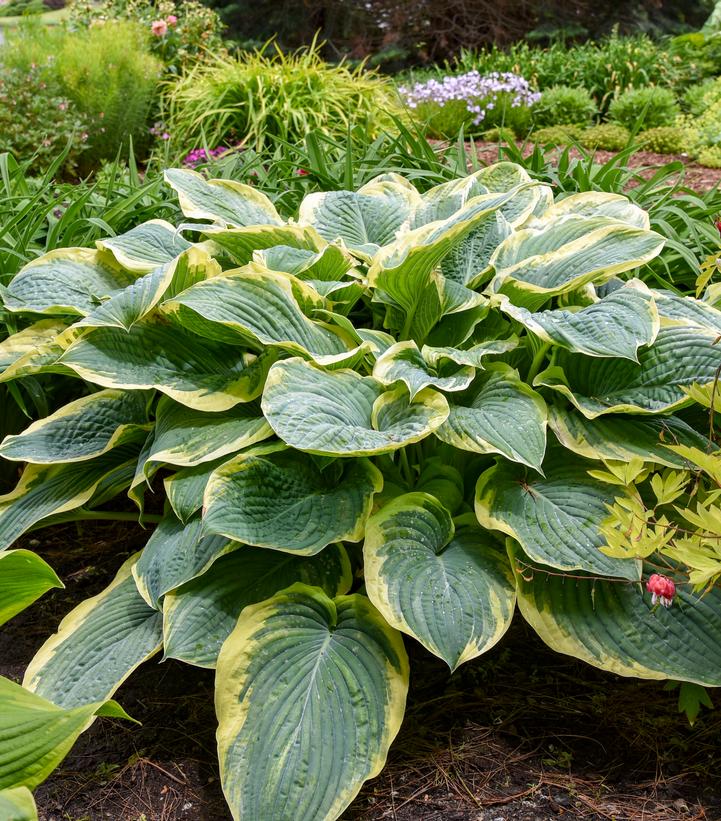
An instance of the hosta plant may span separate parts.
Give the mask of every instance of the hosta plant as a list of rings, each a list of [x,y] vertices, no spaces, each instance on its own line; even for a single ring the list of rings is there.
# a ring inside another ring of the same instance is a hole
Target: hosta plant
[[[634,276],[664,245],[644,212],[621,195],[585,192],[554,202],[551,189],[534,182],[520,167],[506,161],[421,193],[402,177],[386,173],[357,190],[310,194],[289,222],[258,189],[181,169],[166,172],[187,220],[178,227],[157,219],[90,247],[56,250],[26,265],[4,290],[3,301],[23,329],[1,344],[4,383],[47,372],[78,383],[77,399],[1,443],[0,456],[27,465],[16,489],[0,499],[0,612],[6,619],[60,581],[41,558],[14,544],[27,530],[61,520],[112,516],[112,498],[127,494],[147,523],[157,523],[142,551],[125,561],[106,590],[72,610],[30,663],[21,687],[6,681],[0,690],[0,789],[32,788],[44,778],[95,715],[121,711],[110,698],[129,673],[156,653],[215,670],[221,781],[234,817],[247,821],[335,819],[382,765],[403,717],[409,672],[406,645],[418,642],[454,669],[490,649],[505,633],[516,609],[551,647],[621,675],[721,685],[721,591],[698,596],[678,566],[652,552],[608,555],[609,512],[622,498],[647,493],[648,472],[687,467],[684,447],[715,451],[699,422],[692,391],[709,391],[721,367],[721,313],[709,302],[652,290]],[[654,606],[644,583],[659,571],[676,579],[673,607]],[[165,506],[163,515],[143,511],[149,489]],[[630,475],[621,470],[626,461],[648,468]]]

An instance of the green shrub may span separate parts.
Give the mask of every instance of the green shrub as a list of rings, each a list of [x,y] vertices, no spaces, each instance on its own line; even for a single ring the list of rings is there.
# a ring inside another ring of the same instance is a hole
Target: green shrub
[[[0,506],[0,578],[13,582],[1,612],[6,619],[61,582],[37,555],[6,550],[26,531],[50,521],[131,516],[111,509],[112,497],[127,493],[139,505],[150,484],[167,502],[145,547],[119,567],[114,583],[70,614],[31,662],[22,686],[0,679],[0,773],[7,788],[42,781],[96,714],[123,715],[110,698],[135,668],[163,647],[164,656],[215,669],[220,777],[234,817],[298,821],[340,817],[364,781],[378,773],[403,717],[410,667],[403,641],[417,641],[453,669],[493,648],[518,613],[552,647],[616,674],[721,686],[721,589],[698,596],[678,553],[660,604],[651,578],[665,560],[667,525],[687,503],[689,452],[719,463],[706,438],[690,425],[688,385],[710,393],[721,365],[720,312],[627,278],[659,255],[665,238],[648,229],[648,215],[623,197],[593,191],[553,201],[552,191],[509,162],[419,193],[405,178],[384,176],[359,190],[311,194],[288,223],[259,189],[176,169],[166,172],[188,218],[203,218],[196,234],[156,220],[87,248],[67,248],[31,262],[12,280],[2,296],[7,310],[36,323],[3,346],[4,383],[43,373],[97,389],[0,444],[3,458],[28,465],[17,488]],[[633,504],[664,495],[637,550],[606,522],[615,499]],[[669,468],[652,485],[645,479],[653,464]]]
[[[162,61],[170,72],[177,73],[212,53],[218,52],[223,46],[221,35],[223,26],[217,13],[196,0],[103,0],[99,3],[93,3],[86,0],[73,0],[70,5],[70,19],[73,27],[88,28],[116,20],[129,20],[138,24],[147,34],[150,51]]]
[[[710,168],[721,168],[721,144],[702,148],[697,155],[697,160],[699,164]]]
[[[580,127],[558,125],[538,129],[531,133],[530,140],[533,142],[542,145],[566,145],[579,139],[584,132]]]
[[[656,86],[630,89],[614,99],[609,108],[609,118],[629,129],[640,128],[647,129],[673,125],[680,112],[675,96],[670,89]]]
[[[76,105],[63,94],[64,90],[51,72],[47,72],[36,66],[25,70],[18,68],[4,68],[0,65],[0,132],[3,150],[11,152],[18,160],[34,156],[37,172],[43,172],[69,143],[70,147],[63,161],[63,169],[67,174],[76,169],[81,155],[87,148],[91,122],[78,111]]]
[[[75,32],[54,28],[31,27],[20,31],[10,39],[3,49],[3,59],[6,65],[27,72],[34,65],[40,66],[46,82],[58,83],[63,93],[88,122],[88,148],[81,157],[81,169],[87,171],[97,167],[103,159],[111,159],[132,139],[137,147],[148,143],[148,119],[156,100],[161,63],[146,51],[147,36],[135,23],[117,21]]]
[[[509,128],[499,127],[494,127],[483,132],[481,136],[485,141],[492,142],[512,142],[517,138],[513,130]]]
[[[686,135],[683,128],[676,126],[667,126],[649,129],[640,133],[637,137],[637,144],[645,150],[660,154],[677,154],[683,152],[686,146]]]
[[[583,131],[579,138],[579,142],[585,147],[591,149],[598,149],[610,151],[619,151],[626,147],[632,137],[629,130],[620,125],[612,123],[608,123],[591,127]]]
[[[210,63],[197,65],[169,85],[168,121],[173,143],[180,153],[207,141],[210,147],[241,142],[249,146],[262,147],[271,136],[294,142],[300,140],[311,130],[320,129],[332,135],[342,135],[355,126],[372,135],[389,123],[386,112],[398,110],[398,103],[390,82],[374,72],[324,63],[316,45],[286,55],[276,47],[269,46],[254,52],[242,53],[236,56],[218,55]]]
[[[590,123],[597,113],[597,106],[587,91],[583,88],[558,85],[543,91],[541,98],[532,108],[533,123],[540,127],[562,125],[584,125]]]
[[[721,96],[721,82],[714,78],[708,78],[701,82],[690,86],[684,94],[682,100],[684,109],[693,117],[698,117],[702,115],[710,103]]]

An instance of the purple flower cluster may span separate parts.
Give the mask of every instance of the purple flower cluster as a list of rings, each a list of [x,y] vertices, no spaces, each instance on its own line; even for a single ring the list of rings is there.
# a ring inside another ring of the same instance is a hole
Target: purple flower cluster
[[[424,103],[434,103],[440,106],[452,101],[461,101],[466,103],[467,110],[474,115],[473,124],[478,126],[485,117],[487,111],[494,108],[499,96],[503,94],[511,95],[511,107],[530,106],[541,98],[540,93],[532,91],[527,80],[520,76],[511,72],[493,72],[483,75],[474,70],[464,74],[444,77],[441,81],[433,79],[417,83],[410,87],[400,86],[398,90],[410,108],[414,109]]]
[[[183,160],[183,164],[189,167],[196,167],[196,166],[210,161],[219,157],[228,150],[226,147],[218,147],[207,151],[203,148],[197,148],[192,150]]]

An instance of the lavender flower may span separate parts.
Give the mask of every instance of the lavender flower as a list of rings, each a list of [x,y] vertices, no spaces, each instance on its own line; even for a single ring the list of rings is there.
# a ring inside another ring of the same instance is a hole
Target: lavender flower
[[[220,156],[228,150],[227,148],[222,146],[211,149],[207,153],[204,148],[197,148],[192,150],[183,160],[183,164],[189,167],[196,167],[196,166],[213,160]]]
[[[528,82],[522,76],[509,72],[491,72],[485,76],[474,70],[464,74],[443,77],[441,81],[433,79],[417,83],[410,87],[401,86],[398,90],[410,108],[415,109],[423,103],[434,103],[440,106],[453,101],[465,102],[467,110],[474,116],[473,125],[479,125],[485,117],[487,111],[495,107],[500,94],[512,94],[511,107],[529,106],[540,100],[540,93],[532,91]]]

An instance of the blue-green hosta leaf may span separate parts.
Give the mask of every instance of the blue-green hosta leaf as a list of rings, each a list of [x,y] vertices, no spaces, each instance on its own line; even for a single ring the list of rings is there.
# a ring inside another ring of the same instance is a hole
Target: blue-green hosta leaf
[[[507,558],[476,523],[455,527],[449,511],[431,495],[416,492],[397,497],[369,520],[364,545],[364,573],[368,596],[391,626],[417,639],[431,652],[444,660],[452,670],[491,648],[507,630],[514,611],[515,589]]]
[[[56,633],[45,642],[30,662],[23,680],[23,687],[67,709],[106,700],[136,668],[160,649],[162,641],[162,615],[147,604],[139,593],[131,570],[139,554],[135,554],[122,565],[111,584],[97,595],[84,601],[67,614],[60,624]]]
[[[230,180],[220,179],[207,180],[199,173],[191,170],[174,168],[165,170],[165,180],[177,193],[181,209],[186,217],[197,219],[211,219],[232,227],[264,225],[281,225],[283,222],[271,201],[263,194],[253,187]]]
[[[273,431],[263,417],[257,402],[240,404],[226,411],[212,413],[193,410],[177,403],[167,397],[162,397],[158,403],[156,415],[155,437],[147,455],[147,463],[165,463],[177,466],[193,466],[214,460],[247,447],[272,436]]]
[[[408,662],[401,638],[363,595],[329,597],[319,588],[298,584],[259,604],[246,607],[219,654],[216,679],[217,736],[222,786],[234,819],[272,819],[276,821],[329,821],[338,817],[351,802],[365,780],[378,774],[384,765],[387,751],[402,722],[408,683]]]
[[[0,790],[13,789],[22,786],[31,789],[41,783],[62,761],[80,734],[92,724],[96,716],[105,716],[117,718],[130,718],[115,701],[90,703],[66,710],[13,682],[0,676]]]
[[[54,319],[43,319],[9,336],[0,343],[0,372],[11,366],[15,362],[28,354],[33,354],[39,347],[52,341],[68,327],[64,322]]]
[[[0,551],[0,626],[6,622],[31,604],[52,588],[64,588],[63,584],[51,567],[41,558],[33,552],[24,549]]]
[[[475,228],[453,247],[441,263],[440,270],[447,279],[472,288],[476,286],[490,268],[490,260],[497,247],[511,234],[513,229],[502,213],[499,211],[489,215]]]
[[[211,475],[215,469],[227,461],[228,457],[222,457],[216,460],[180,470],[173,474],[164,478],[164,488],[170,504],[177,517],[186,524],[197,510],[201,510],[205,489]]]
[[[530,216],[545,198],[549,187],[536,184],[532,185],[532,179],[525,169],[518,164],[506,161],[502,161],[481,169],[473,175],[476,181],[492,193],[499,193],[506,192],[519,188],[513,197],[503,204],[500,210],[505,219],[514,227],[521,226]]]
[[[224,251],[239,265],[244,265],[252,261],[258,251],[280,245],[285,245],[294,248],[305,249],[314,253],[321,251],[328,243],[311,227],[292,224],[280,225],[251,225],[240,228],[226,228],[218,226],[203,226],[202,231],[207,238]],[[190,224],[186,228],[195,230],[194,226]]]
[[[672,608],[653,607],[650,596],[640,585],[588,578],[567,578],[531,564],[519,551],[514,559],[517,575],[519,609],[524,617],[546,644],[556,651],[576,657],[592,665],[619,675],[651,679],[671,678],[711,686],[721,685],[721,592],[717,587],[699,597],[677,585],[677,594]]]
[[[538,219],[532,223],[532,227],[537,227],[542,223],[550,223],[569,215],[575,215],[587,217],[602,216],[642,229],[650,229],[650,219],[648,213],[633,203],[624,195],[598,191],[590,191],[573,194],[561,199],[549,207]]]
[[[0,550],[9,547],[16,539],[33,526],[50,516],[79,508],[90,500],[102,479],[122,465],[135,463],[139,446],[127,444],[116,448],[90,461],[47,466],[43,465],[29,465],[24,471],[19,483],[13,491],[0,497]]]
[[[423,389],[412,402],[405,387],[386,389],[378,380],[347,370],[327,372],[299,358],[276,363],[270,370],[262,398],[262,409],[270,425],[282,440],[296,449],[322,455],[356,456],[388,453],[424,438],[437,429],[448,416],[448,404],[443,395],[431,389]]]
[[[491,355],[499,355],[510,352],[518,346],[519,342],[517,337],[513,336],[506,339],[491,339],[464,349],[453,347],[440,347],[424,346],[422,352],[424,359],[437,369],[447,367],[449,363],[481,369],[485,367],[483,363],[484,357]]]
[[[233,629],[243,608],[262,601],[297,582],[320,587],[331,597],[349,592],[353,579],[350,562],[343,545],[333,544],[311,558],[252,547],[245,547],[220,558],[202,575],[168,593],[164,599],[164,638],[165,656],[203,667],[214,668],[222,645]]]
[[[313,555],[332,542],[361,540],[373,503],[373,496],[382,489],[383,481],[379,470],[367,459],[343,460],[330,465],[322,471],[305,455],[273,445],[240,454],[217,469],[206,486],[203,516],[206,530],[249,544],[304,555]]]
[[[589,463],[561,449],[551,450],[544,465],[545,477],[535,476],[522,466],[503,461],[481,474],[476,487],[475,509],[478,520],[483,527],[499,530],[517,540],[532,559],[562,570],[585,570],[599,575],[638,580],[639,568],[635,561],[609,558],[598,549],[606,542],[598,529],[608,517],[608,508],[622,492],[619,487],[604,484],[588,475]]]
[[[587,417],[591,419],[606,413],[641,413],[656,414],[670,411],[690,403],[690,399],[684,389],[694,384],[705,386],[713,383],[721,363],[721,346],[716,344],[718,336],[715,332],[703,328],[674,326],[661,328],[653,345],[640,351],[638,363],[623,359],[598,359],[557,349],[550,367],[535,378],[534,384],[549,387],[566,396]]]
[[[49,416],[34,422],[20,434],[7,436],[0,445],[0,456],[8,460],[29,462],[37,464],[67,463],[92,459],[105,453],[129,438],[136,440],[139,429],[148,429],[148,404],[152,396],[146,392],[130,392],[110,389],[101,391],[71,402]]]
[[[468,365],[457,365],[451,362],[451,366],[438,370],[426,361],[414,341],[407,341],[397,343],[385,351],[377,360],[373,369],[373,377],[384,384],[389,385],[401,380],[408,388],[411,398],[425,388],[430,386],[445,391],[457,391],[466,389],[474,378],[475,368]]]
[[[523,381],[515,370],[502,362],[487,366],[487,371],[479,373],[470,387],[462,393],[448,397],[450,412],[448,418],[435,433],[441,440],[459,449],[485,454],[498,452],[511,460],[541,470],[546,444],[547,407],[542,397]]]
[[[172,513],[166,513],[146,544],[131,571],[139,592],[149,606],[159,610],[160,599],[171,590],[199,576],[219,557],[242,546],[221,536],[203,534],[203,524],[200,516],[193,517],[187,524],[183,524]]]
[[[246,269],[202,282],[163,304],[162,309],[184,327],[199,334],[212,337],[218,328],[226,334],[237,337],[237,344],[248,344],[262,350],[264,346],[273,345],[296,354],[307,354],[324,364],[340,361],[353,355],[349,350],[355,347],[353,340],[344,339],[342,333],[310,319],[303,310],[310,311],[325,304],[314,290],[291,275],[248,266]]]
[[[721,335],[721,311],[704,301],[695,299],[689,296],[681,296],[670,291],[660,290],[653,290],[652,293],[660,315],[664,319],[666,324],[676,324],[684,326],[692,325],[712,330]]]
[[[659,329],[659,318],[654,301],[648,289],[638,280],[624,285],[590,306],[576,310],[549,310],[534,313],[522,307],[514,306],[507,297],[500,296],[499,308],[545,342],[585,355],[599,357],[619,357],[637,361],[639,348],[653,343]]]
[[[314,281],[333,282],[341,280],[352,268],[354,261],[340,246],[331,244],[318,251],[284,245],[278,245],[265,249],[256,251],[253,255],[253,261],[272,271],[284,272],[295,276],[304,281]]]
[[[0,790],[0,816],[7,821],[37,821],[38,817],[36,805],[32,794],[27,787],[18,787],[12,789]]]
[[[178,327],[155,320],[145,320],[136,324],[127,332],[117,328],[100,328],[91,330],[67,349],[58,361],[81,377],[99,385],[130,390],[155,388],[181,403],[198,410],[222,411],[257,397],[261,393],[267,369],[274,357],[266,353],[255,360],[241,350],[202,339]]]
[[[558,405],[549,407],[549,424],[560,443],[573,452],[590,459],[628,462],[633,458],[677,468],[687,468],[689,462],[669,449],[668,445],[685,445],[706,451],[709,447],[709,440],[680,419],[672,416],[643,416],[607,415],[591,420],[573,410]]]
[[[155,219],[141,224],[118,236],[97,241],[96,245],[99,249],[109,251],[122,266],[128,270],[140,273],[147,273],[171,261],[192,245],[178,233],[173,225],[164,220]]]
[[[153,310],[163,297],[169,298],[188,288],[197,282],[220,275],[222,268],[205,250],[198,246],[191,246],[173,261],[156,268],[152,272],[140,277],[128,286],[105,302],[77,323],[75,327],[117,327],[128,330],[137,322]]]
[[[648,262],[660,253],[665,240],[659,234],[604,217],[587,217],[570,215],[537,228],[529,228],[517,231],[506,239],[496,250],[490,262],[496,273],[489,290],[507,294],[515,304],[524,304],[534,309],[550,297],[574,291],[591,282],[602,282],[619,273],[631,270]]]
[[[135,276],[124,270],[108,255],[96,250],[81,248],[60,248],[47,253],[24,266],[12,280],[5,291],[3,299],[4,305],[10,311],[28,312],[55,315],[87,315],[100,305],[102,301],[116,294],[133,282]]]
[[[392,242],[398,232],[408,221],[420,198],[416,189],[405,179],[394,174],[372,180],[357,191],[338,191],[311,193],[304,198],[299,211],[299,223],[314,227],[323,238],[329,242],[340,240],[353,252],[369,260],[380,247]]]
[[[478,182],[474,174],[463,178],[451,180],[433,187],[421,195],[420,200],[416,204],[410,220],[410,228],[414,229],[435,221],[447,219],[464,206],[469,199],[487,193],[487,189]]]

